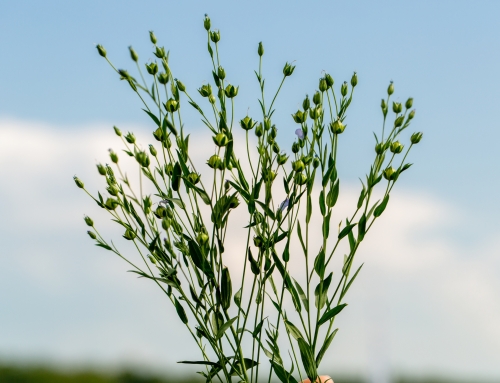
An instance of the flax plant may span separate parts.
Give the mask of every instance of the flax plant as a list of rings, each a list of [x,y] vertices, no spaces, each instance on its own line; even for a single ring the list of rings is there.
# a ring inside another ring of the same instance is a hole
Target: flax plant
[[[403,172],[411,166],[406,160],[411,148],[421,140],[423,133],[413,133],[406,148],[399,140],[415,115],[410,97],[404,105],[392,101],[392,114],[389,110],[394,87],[391,83],[381,104],[383,118],[381,134],[375,136],[375,158],[361,186],[360,194],[351,214],[343,219],[337,231],[330,227],[341,184],[337,172],[338,148],[346,128],[346,117],[358,80],[356,75],[336,87],[332,76],[324,73],[311,100],[306,95],[301,109],[292,115],[296,138],[288,155],[277,143],[278,130],[273,121],[275,100],[296,67],[286,62],[278,89],[267,97],[262,69],[264,45],[258,44],[258,69],[255,73],[260,89],[260,115],[235,117],[234,106],[239,88],[229,82],[219,57],[220,31],[212,29],[208,15],[204,20],[213,82],[202,85],[196,92],[202,99],[198,102],[181,81],[176,79],[169,64],[169,54],[158,43],[154,32],[149,32],[156,59],[144,65],[147,73],[142,72],[137,53],[129,46],[131,58],[137,66],[140,80],[112,64],[103,46],[97,45],[98,52],[138,96],[145,113],[151,118],[156,145],[151,144],[148,151],[141,149],[133,133],[123,134],[119,128],[113,128],[124,144],[124,152],[136,162],[140,173],[139,186],[132,184],[122,169],[116,152],[110,151],[111,165],[97,165],[98,173],[104,177],[107,197],[91,194],[76,176],[75,181],[123,230],[123,236],[138,253],[137,259],[127,258],[114,244],[103,237],[89,217],[85,216],[89,236],[101,247],[124,259],[139,276],[151,280],[164,292],[201,352],[201,360],[179,362],[200,365],[206,382],[254,382],[272,379],[273,374],[284,383],[293,383],[306,378],[316,381],[322,360],[337,332],[334,321],[346,306],[345,296],[363,266],[353,268],[356,253],[366,235],[388,206],[391,191]],[[199,115],[214,143],[214,151],[203,169],[197,169],[190,154],[189,137],[182,122],[182,112],[190,108]],[[247,225],[239,229],[246,243],[242,253],[242,280],[234,283],[227,265],[227,231],[233,214],[246,215]],[[240,158],[234,149],[234,129],[244,129],[247,152]],[[347,249],[340,271],[334,275],[332,261],[339,252],[344,241]],[[291,263],[300,257],[304,262],[303,275],[292,275]],[[313,227],[321,227],[321,243],[311,241]],[[146,183],[154,189],[152,196],[143,194]],[[264,358],[269,361],[267,374],[260,368]],[[300,246],[290,246],[297,239]],[[374,198],[379,188],[380,199]],[[287,196],[277,200],[276,194]]]

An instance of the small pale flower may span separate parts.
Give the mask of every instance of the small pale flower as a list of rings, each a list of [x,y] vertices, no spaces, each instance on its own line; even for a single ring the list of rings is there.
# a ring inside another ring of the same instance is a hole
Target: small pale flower
[[[289,202],[290,202],[288,198],[286,198],[281,204],[280,203],[279,210],[283,211],[289,206]]]
[[[300,128],[296,130],[295,133],[300,140],[303,140],[304,138],[304,134],[302,130],[302,128],[301,130]]]

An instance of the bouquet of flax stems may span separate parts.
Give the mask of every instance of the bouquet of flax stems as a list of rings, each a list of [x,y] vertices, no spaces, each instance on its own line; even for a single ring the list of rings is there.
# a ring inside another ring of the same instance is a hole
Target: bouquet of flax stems
[[[270,99],[265,96],[265,83],[262,71],[263,44],[258,45],[259,68],[255,73],[261,90],[259,115],[240,119],[233,114],[239,87],[229,83],[219,57],[220,32],[212,29],[208,15],[204,21],[214,83],[202,85],[197,91],[205,106],[195,100],[182,82],[176,79],[169,64],[169,56],[152,31],[150,37],[157,59],[145,65],[149,84],[141,70],[137,53],[130,47],[131,58],[137,65],[140,81],[111,63],[104,48],[98,44],[97,50],[138,96],[154,125],[153,136],[157,143],[143,150],[132,133],[125,134],[114,128],[126,147],[124,151],[140,169],[140,191],[136,190],[120,166],[117,153],[110,150],[111,165],[97,165],[98,173],[104,177],[108,197],[90,195],[80,178],[73,179],[123,230],[123,236],[136,249],[139,261],[125,257],[115,245],[100,234],[90,217],[85,216],[89,236],[101,247],[114,253],[129,263],[134,273],[155,283],[172,303],[180,319],[201,351],[200,360],[179,362],[200,365],[200,374],[209,382],[255,382],[275,376],[284,383],[296,383],[298,379],[316,381],[322,360],[337,332],[333,322],[346,306],[346,294],[363,266],[352,268],[357,250],[374,223],[385,211],[394,185],[411,165],[406,159],[410,149],[422,139],[422,133],[413,133],[405,150],[399,139],[414,117],[411,97],[405,104],[389,102],[395,86],[391,83],[381,104],[383,118],[381,134],[375,137],[375,157],[350,215],[344,216],[337,230],[332,230],[331,224],[341,185],[337,175],[338,146],[346,127],[345,119],[358,81],[356,74],[335,89],[333,76],[324,73],[311,100],[306,96],[301,107],[293,116],[296,139],[287,155],[277,143],[278,130],[273,121],[275,101],[287,78],[293,74],[295,66],[285,63],[280,86]],[[191,108],[199,115],[213,141],[213,154],[198,169],[190,153],[189,138],[182,123],[182,110]],[[228,229],[240,233],[240,254],[228,248]],[[235,148],[235,137],[240,136],[247,153],[240,158]],[[245,219],[246,226],[230,228],[230,220],[236,215]],[[345,255],[339,259],[339,273],[333,275],[334,258],[345,246]],[[239,257],[242,270],[229,270],[228,261]],[[153,190],[151,194],[143,193],[146,184]],[[263,373],[263,357],[269,361]]]

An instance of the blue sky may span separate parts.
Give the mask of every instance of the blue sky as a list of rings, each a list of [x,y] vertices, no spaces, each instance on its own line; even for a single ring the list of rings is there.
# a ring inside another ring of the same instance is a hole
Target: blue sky
[[[257,83],[252,71],[257,68],[257,42],[265,42],[264,68],[268,90],[276,89],[285,61],[298,65],[294,74],[287,82],[277,104],[276,121],[284,147],[292,142],[295,127],[289,114],[295,112],[306,93],[313,94],[323,70],[331,74],[339,85],[356,71],[360,80],[348,119],[341,172],[353,184],[363,175],[372,155],[372,131],[378,131],[381,123],[380,101],[390,80],[395,82],[396,100],[404,101],[411,95],[417,112],[413,128],[424,132],[424,139],[411,156],[414,166],[404,180],[402,198],[410,204],[433,206],[436,212],[430,211],[418,228],[421,241],[446,241],[446,251],[438,244],[431,251],[454,253],[440,266],[463,269],[471,261],[478,268],[500,277],[496,240],[498,231],[498,144],[500,137],[497,114],[500,97],[500,26],[498,22],[499,1],[382,1],[376,2],[300,1],[181,1],[105,1],[21,1],[0,3],[0,131],[4,138],[4,152],[0,164],[4,178],[0,187],[0,211],[25,217],[2,223],[0,264],[4,262],[2,288],[10,294],[0,293],[0,305],[10,308],[3,320],[16,327],[21,302],[40,302],[39,313],[54,336],[62,336],[56,329],[60,323],[50,314],[77,309],[71,299],[45,301],[53,294],[40,288],[38,295],[26,291],[18,288],[22,280],[21,263],[8,260],[9,254],[28,258],[35,248],[58,264],[59,256],[78,244],[73,259],[85,270],[89,268],[80,252],[88,253],[92,262],[100,262],[97,252],[82,236],[84,227],[79,224],[84,203],[67,181],[76,172],[91,168],[97,155],[97,141],[83,139],[90,134],[112,140],[106,132],[114,125],[138,128],[138,134],[147,134],[152,129],[135,96],[95,51],[95,43],[103,44],[115,66],[135,72],[126,47],[132,44],[143,61],[154,58],[147,31],[154,30],[160,44],[170,51],[174,74],[193,92],[211,77],[202,18],[207,12],[215,28],[221,29],[221,57],[230,81],[240,87],[238,114],[257,113]],[[33,339],[10,337],[8,342],[0,343],[0,355],[30,356],[59,355],[32,322],[24,318],[23,327],[33,325]],[[85,288],[92,273],[91,267],[76,287],[69,282],[59,282],[90,305],[100,292]],[[56,224],[58,235],[42,224],[42,213],[51,214],[47,207],[57,207],[57,201],[65,207],[59,218],[70,222]],[[74,346],[74,360],[92,360],[92,348],[82,340],[81,347]],[[201,126],[195,114],[187,115],[186,124],[197,133]],[[438,330],[432,318],[419,313],[429,332]],[[393,368],[418,368],[418,362],[395,361]],[[392,320],[407,333],[412,332],[402,324],[408,319],[402,314]],[[452,361],[432,367],[445,373],[453,369]],[[46,176],[32,192],[31,177]],[[110,349],[105,358],[116,361],[122,357]],[[496,349],[478,341],[476,351]],[[500,293],[496,284],[489,294],[498,300]],[[79,273],[71,261],[64,270]],[[97,328],[109,319],[100,313]],[[489,351],[482,358],[497,363]],[[45,156],[54,173],[37,156]],[[46,151],[30,139],[47,144]],[[124,285],[129,279],[114,274]],[[127,301],[117,290],[115,299]],[[67,314],[61,314],[66,321],[75,320]],[[496,369],[483,367],[491,376]],[[95,145],[85,151],[82,144]],[[22,334],[20,327],[10,334]],[[19,161],[21,171],[13,172]],[[103,282],[103,290],[113,284]],[[11,154],[7,148],[20,148]],[[21,202],[22,194],[30,203]],[[417,196],[414,202],[407,195]]]

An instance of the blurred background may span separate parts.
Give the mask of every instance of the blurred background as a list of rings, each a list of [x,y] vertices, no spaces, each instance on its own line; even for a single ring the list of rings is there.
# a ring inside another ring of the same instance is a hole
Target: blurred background
[[[380,101],[390,81],[394,81],[396,102],[413,96],[417,114],[411,129],[425,132],[423,140],[410,156],[415,165],[402,178],[380,225],[361,251],[365,265],[356,285],[350,291],[349,308],[339,321],[340,330],[323,363],[336,382],[500,382],[500,253],[498,189],[500,73],[500,1],[261,1],[84,1],[1,1],[0,6],[0,312],[0,382],[153,382],[193,379],[195,369],[175,363],[191,357],[194,350],[175,313],[152,284],[131,276],[125,263],[91,244],[82,215],[91,215],[108,239],[120,236],[100,209],[73,184],[72,175],[77,174],[93,192],[102,187],[94,164],[108,162],[107,148],[121,149],[112,125],[134,132],[144,146],[153,141],[151,123],[134,94],[98,54],[94,45],[102,43],[114,65],[136,75],[127,47],[132,44],[143,63],[154,58],[148,33],[151,29],[169,52],[173,72],[192,93],[212,78],[202,17],[208,12],[213,27],[221,30],[220,55],[230,83],[240,86],[236,113],[258,116],[258,85],[252,71],[258,67],[257,44],[263,40],[265,51],[263,68],[269,93],[278,87],[286,60],[297,66],[278,99],[275,118],[281,148],[290,148],[296,127],[290,115],[299,108],[305,93],[313,94],[324,71],[333,75],[337,86],[357,72],[359,78],[340,155],[347,192],[356,191],[373,155],[373,133],[381,127]],[[184,110],[185,125],[195,139],[204,131],[197,115]]]

